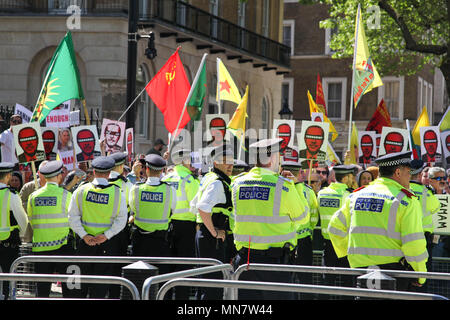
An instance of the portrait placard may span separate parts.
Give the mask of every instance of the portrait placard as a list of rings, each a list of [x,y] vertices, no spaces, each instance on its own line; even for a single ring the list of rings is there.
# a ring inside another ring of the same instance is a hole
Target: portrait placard
[[[125,148],[128,156],[128,160],[130,163],[133,159],[134,149],[134,132],[133,128],[127,128],[125,133],[126,139],[125,144],[126,142]]]
[[[58,128],[54,127],[41,127],[41,131],[43,140],[44,147],[46,155],[46,159],[50,161],[55,160],[56,160],[56,156],[58,151]]]
[[[380,142],[379,152],[378,156],[382,156],[387,154],[399,152],[406,152],[409,148],[408,149],[409,141],[409,132],[407,129],[403,129],[390,127],[382,127],[382,130]]]
[[[302,163],[302,168],[307,169],[310,165],[310,161],[313,161],[312,167],[317,167],[320,162],[324,162],[326,159],[327,147],[328,143],[329,125],[328,123],[311,121],[302,121],[301,132],[297,134],[297,138],[299,147],[299,158]]]
[[[209,143],[220,144],[223,140],[230,141],[230,133],[226,129],[227,125],[229,121],[229,114],[206,114],[206,141]]]
[[[122,150],[123,143],[125,134],[126,123],[124,122],[116,121],[107,119],[103,119],[100,140],[105,142],[105,152],[108,154],[114,153]]]
[[[272,138],[281,138],[282,140],[280,148],[283,152],[288,146],[290,148],[294,147],[295,133],[295,120],[274,119],[273,122]]]
[[[442,161],[441,154],[442,147],[441,146],[440,131],[438,126],[429,126],[427,127],[419,127],[420,132],[421,150],[421,158],[423,162],[430,163],[434,163]]]
[[[359,143],[358,154],[360,155],[358,158],[358,163],[367,165],[373,163],[376,158],[377,154],[376,139],[376,131],[358,131],[358,139]]]
[[[93,160],[96,157],[101,155],[101,151],[98,136],[97,129],[95,125],[88,126],[79,126],[71,128],[73,138],[76,157],[76,162],[81,162]]]
[[[14,140],[18,162],[21,163],[26,163],[34,161],[40,161],[45,160],[46,156],[39,122],[32,122],[13,126],[13,130]]]
[[[450,166],[450,130],[442,132],[441,131],[440,137],[441,135],[442,148],[443,152],[443,156],[444,156],[446,160],[447,166]]]

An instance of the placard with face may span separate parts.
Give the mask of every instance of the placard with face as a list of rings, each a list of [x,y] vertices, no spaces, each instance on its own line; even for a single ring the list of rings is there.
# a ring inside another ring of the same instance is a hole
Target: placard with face
[[[324,121],[323,113],[314,112],[312,113],[311,114],[311,121],[321,122],[325,122]]]
[[[399,152],[405,152],[408,150],[409,140],[409,131],[406,129],[395,128],[389,127],[382,127],[382,130],[380,142],[379,152],[378,156],[382,156],[387,154]]]
[[[441,138],[443,154],[446,160],[447,166],[449,166],[450,164],[450,130],[446,131],[445,131],[440,134]]]
[[[50,161],[55,160],[56,160],[56,156],[58,151],[58,128],[54,127],[41,127],[43,142],[46,155],[46,159]]]
[[[229,141],[230,139],[229,133],[226,129],[227,125],[229,121],[229,114],[206,114],[206,140],[207,142],[219,145],[223,142],[223,140]]]
[[[302,168],[308,168],[310,164],[309,161],[313,161],[312,167],[318,167],[319,161],[322,162],[326,160],[326,156],[328,141],[329,127],[329,123],[310,121],[302,121],[302,127],[301,131],[297,136],[299,147],[299,159],[307,161],[302,161]]]
[[[126,146],[125,148],[128,155],[128,161],[131,162],[133,158],[134,150],[134,132],[133,128],[128,128],[127,127],[125,136],[126,138],[125,142]]]
[[[368,164],[373,163],[375,159],[377,154],[376,141],[376,131],[359,131],[358,134],[359,147],[358,152],[359,156],[358,161],[361,164]]]
[[[116,121],[107,119],[103,119],[101,132],[100,139],[101,141],[105,141],[105,152],[108,154],[114,153],[122,150],[123,142],[124,140],[126,123],[124,122]]]
[[[433,162],[433,163],[441,161],[441,146],[440,131],[438,126],[430,126],[426,127],[419,127],[420,132],[421,148],[421,160],[427,163]]]
[[[12,131],[13,131],[15,145],[18,161],[20,163],[25,163],[35,161],[40,161],[45,160],[46,156],[39,122],[33,122],[14,126]]]
[[[101,151],[98,136],[97,129],[95,125],[88,126],[71,127],[74,144],[76,157],[76,162],[83,162],[92,160],[96,157],[101,155]]]
[[[282,140],[280,148],[282,154],[287,147],[291,148],[294,147],[295,133],[295,120],[274,119],[273,123],[272,138],[281,138]]]

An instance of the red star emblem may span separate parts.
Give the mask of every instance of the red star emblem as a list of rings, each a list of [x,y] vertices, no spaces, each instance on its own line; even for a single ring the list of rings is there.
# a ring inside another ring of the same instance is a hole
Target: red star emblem
[[[230,92],[230,88],[231,88],[227,80],[223,81],[225,82],[219,82],[220,86],[220,91],[226,90],[229,94]]]

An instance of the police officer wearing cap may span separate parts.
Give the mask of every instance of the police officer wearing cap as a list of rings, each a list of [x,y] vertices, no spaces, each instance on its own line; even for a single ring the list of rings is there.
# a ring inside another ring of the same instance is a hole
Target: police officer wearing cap
[[[228,263],[231,261],[225,261],[226,248],[225,243],[227,232],[232,230],[233,225],[232,212],[231,191],[230,187],[231,183],[230,175],[232,174],[233,164],[233,150],[231,145],[222,145],[213,149],[211,153],[211,158],[213,162],[213,168],[203,177],[197,197],[196,208],[198,211],[197,222],[199,225],[196,236],[196,247],[198,252],[198,256],[204,258],[213,258]],[[218,300],[223,298],[223,289],[206,288],[204,291],[204,299],[211,300]],[[220,274],[215,273],[208,276],[210,278],[221,278]]]
[[[310,215],[310,219],[305,223],[299,226],[297,230],[297,245],[295,255],[294,264],[299,265],[313,266],[313,246],[312,242],[313,232],[318,222],[319,218],[317,197],[313,189],[305,182],[299,181],[300,170],[302,165],[300,161],[287,161],[283,161],[281,165],[281,174],[286,177],[294,181],[295,187],[304,202],[305,207]],[[301,284],[312,284],[313,279],[311,273],[295,273],[295,275]],[[313,298],[312,294],[303,293],[300,295],[301,299],[309,300]],[[292,176],[285,174],[285,172],[290,172]]]
[[[339,210],[347,196],[353,191],[352,187],[355,180],[355,165],[337,165],[332,168],[335,173],[336,181],[332,183],[318,192],[317,200],[319,205],[318,209],[320,218],[321,232],[323,239],[323,265],[329,267],[339,267],[348,268],[349,266],[347,259],[345,257],[339,258],[336,254],[330,239],[327,228],[330,220],[334,213]],[[335,285],[336,275],[328,274],[325,277],[325,281],[327,285]],[[352,278],[348,276],[341,276],[345,286],[353,286]]]
[[[118,237],[116,237],[125,226],[127,222],[127,207],[125,196],[117,185],[110,184],[108,180],[111,171],[115,165],[114,158],[101,156],[96,158],[92,161],[92,165],[94,174],[94,180],[79,187],[73,194],[69,207],[69,225],[73,229],[80,239],[77,250],[77,255],[101,256],[106,255],[119,255]],[[87,264],[82,267],[82,274],[107,275],[114,275],[114,266],[109,264]],[[108,290],[109,285],[98,285],[94,284],[87,286],[82,284],[82,296],[86,296],[88,287],[90,289],[89,296],[92,298],[105,298]]]
[[[417,168],[415,163],[411,159],[411,151],[388,154],[377,159],[380,176],[368,186],[357,189],[345,199],[343,205],[331,218],[328,228],[329,235],[338,257],[348,256],[349,265],[353,268],[363,268],[371,266],[377,266],[381,269],[402,270],[413,270],[419,272],[427,272],[426,263],[428,257],[422,224],[422,214],[420,202],[408,189],[411,176],[410,170]],[[425,282],[424,277],[413,281],[407,278],[397,278],[397,290],[407,290],[412,281],[413,286],[419,286]]]
[[[185,149],[179,149],[171,151],[171,157],[172,161],[175,165],[172,172],[163,178],[162,181],[168,183],[176,189],[176,208],[172,212],[169,229],[169,239],[171,252],[171,256],[176,257],[195,257],[196,214],[190,211],[190,203],[197,193],[199,186],[199,182],[193,173],[194,168],[191,165],[191,150]],[[185,300],[189,299],[190,287],[177,287],[175,291],[176,300]],[[188,267],[177,265],[173,268],[177,271],[186,269]]]
[[[163,257],[170,256],[170,252],[168,240],[168,235],[169,221],[171,213],[176,207],[176,191],[168,184],[160,180],[161,174],[168,163],[162,157],[156,154],[150,154],[145,157],[147,179],[145,183],[140,183],[132,187],[129,197],[132,214],[133,227],[132,238],[132,255],[137,256],[144,256]],[[160,265],[160,274],[168,272],[167,265]]]
[[[14,190],[8,187],[9,182],[11,178],[14,165],[13,163],[3,162],[0,165],[0,228],[0,265],[3,273],[8,272],[13,261],[19,257],[19,247],[21,243],[21,237],[23,237],[27,228],[28,223],[28,219],[19,196]],[[3,281],[3,292],[0,293],[4,295],[4,299],[7,299],[9,294],[9,281]]]
[[[111,171],[108,181],[112,184],[117,185],[125,196],[126,201],[127,205],[128,216],[127,221],[130,217],[129,198],[129,192],[133,184],[123,175],[124,171],[125,162],[128,156],[127,152],[115,152],[109,156],[114,159],[115,165]],[[117,236],[119,249],[118,255],[125,256],[127,255],[127,251],[130,244],[130,227],[128,223]],[[112,291],[113,289],[112,297],[118,299],[120,296],[120,286],[116,286],[112,287]],[[126,265],[119,264],[115,264],[116,274],[121,275],[121,268]]]
[[[411,169],[411,174],[410,189],[417,197],[421,205],[422,211],[422,221],[424,233],[425,238],[427,242],[427,251],[429,256],[427,262],[427,270],[431,272],[432,264],[433,234],[434,230],[433,215],[437,213],[441,206],[440,202],[430,189],[426,186],[421,183],[422,177],[422,172],[426,165],[422,160],[415,160],[415,166],[418,169]]]
[[[63,161],[48,161],[40,170],[41,174],[45,177],[46,182],[45,186],[37,190],[31,194],[28,200],[27,211],[33,231],[32,248],[33,255],[70,255],[74,253],[71,246],[72,237],[69,241],[70,233],[68,219],[68,209],[72,194],[68,191],[60,186],[63,179],[62,171],[63,167]],[[67,264],[58,263],[36,263],[35,268],[35,272],[39,274],[51,274],[55,272],[62,274],[66,273]],[[36,297],[49,297],[50,294],[51,282],[38,282],[36,285],[37,288]],[[67,282],[62,282],[62,291],[63,297],[71,297],[70,291],[67,286]]]
[[[256,159],[256,166],[247,173],[234,181],[232,189],[232,199],[234,214],[234,236],[237,253],[235,261],[235,266],[250,263],[283,264],[292,264],[292,258],[297,242],[297,229],[309,220],[309,213],[306,209],[303,202],[292,181],[279,175],[280,157],[279,151],[282,138],[261,140],[250,145],[250,159]],[[284,272],[273,272],[250,270],[242,274],[241,279],[252,281],[291,282],[291,274]],[[291,293],[286,293],[265,291],[245,290],[240,289],[239,294],[239,299],[290,299],[294,297]]]

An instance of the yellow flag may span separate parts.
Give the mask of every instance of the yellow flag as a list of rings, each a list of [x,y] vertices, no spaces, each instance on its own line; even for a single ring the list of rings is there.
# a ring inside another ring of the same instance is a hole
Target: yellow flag
[[[248,93],[248,86],[247,84],[245,93],[241,101],[233,115],[227,126],[227,130],[228,128],[237,138],[241,139],[245,134],[245,126],[246,118],[248,117],[247,113]]]
[[[239,91],[236,85],[230,75],[228,71],[223,63],[220,58],[217,58],[217,94],[216,99],[217,101],[221,100],[225,100],[234,102],[239,105],[242,99],[240,95]]]
[[[327,146],[327,158],[336,165],[339,164],[341,164],[341,162],[330,143],[328,143]]]
[[[420,134],[420,127],[423,127],[430,126],[430,124],[429,120],[426,106],[424,106],[422,110],[422,112],[417,121],[412,131],[412,135],[413,141],[415,145],[419,146],[421,145]]]
[[[373,61],[369,52],[361,14],[360,5],[359,5],[355,23],[356,51],[355,58],[354,82],[353,94],[354,104],[355,109],[362,95],[371,91],[372,89],[383,85],[382,81],[376,69]]]
[[[310,110],[310,114],[312,114],[314,112],[319,113],[323,113],[314,101],[309,91],[309,89],[307,93],[309,104]],[[333,141],[337,138],[338,134],[335,128],[329,119],[325,114],[323,114],[324,122],[325,122],[329,123],[330,133],[332,133],[331,141]]]
[[[358,139],[358,131],[354,122],[352,124],[352,130],[350,148],[349,152],[350,156],[345,159],[344,164],[357,164],[358,162],[358,148],[359,144]]]

